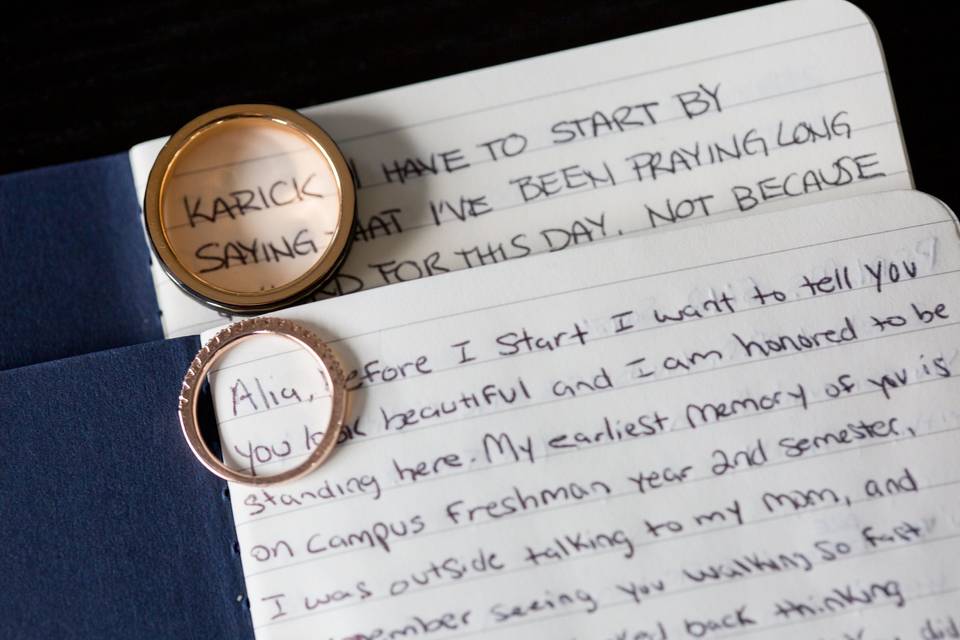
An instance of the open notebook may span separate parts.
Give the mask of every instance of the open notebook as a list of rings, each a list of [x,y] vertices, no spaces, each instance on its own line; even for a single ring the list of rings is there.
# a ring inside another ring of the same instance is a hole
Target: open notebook
[[[953,462],[960,447],[959,377],[960,238],[953,214],[937,200],[915,191],[897,191],[711,224],[606,241],[583,249],[393,286],[277,312],[317,331],[345,361],[354,406],[339,448],[321,470],[302,480],[272,488],[229,487],[256,638],[515,638],[926,638],[960,620],[960,476]],[[269,474],[303,460],[326,421],[329,398],[309,354],[278,337],[245,342],[227,353],[211,382],[226,462],[249,472]]]
[[[944,638],[960,636],[956,483],[956,278],[960,253],[952,216],[937,200],[908,190],[912,181],[879,42],[865,14],[837,0],[798,0],[305,110],[341,144],[358,178],[361,227],[349,259],[327,294],[351,293],[284,311],[327,337],[353,373],[354,409],[339,450],[321,471],[295,484],[266,492],[218,485],[190,458],[175,425],[176,388],[197,341],[188,337],[2,372],[4,477],[0,532],[14,552],[0,555],[14,594],[0,627],[12,637],[47,635],[258,638],[565,637],[590,638]],[[14,176],[0,191],[68,201],[55,232],[90,260],[114,260],[130,270],[92,269],[118,280],[114,307],[72,291],[62,331],[50,331],[48,358],[76,352],[73,314],[102,329],[104,344],[131,344],[159,336],[154,303],[162,310],[162,336],[189,336],[227,321],[185,297],[153,263],[132,215],[160,140],[136,146],[126,157],[45,173],[67,190],[36,188],[43,176]],[[222,442],[229,462],[267,473],[294,461],[315,438],[324,387],[285,346],[266,341],[236,351],[212,378]],[[100,197],[113,208],[92,232],[74,222],[73,205]],[[31,244],[13,257],[47,269]]]

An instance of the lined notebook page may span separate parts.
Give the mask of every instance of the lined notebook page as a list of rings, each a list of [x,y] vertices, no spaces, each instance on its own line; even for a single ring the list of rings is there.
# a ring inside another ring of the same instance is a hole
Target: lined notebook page
[[[302,322],[329,340],[351,374],[353,410],[340,447],[320,471],[301,481],[271,489],[229,487],[256,638],[731,638],[945,638],[960,609],[960,548],[958,367],[960,290],[960,244],[954,218],[936,199],[904,191],[837,201],[705,227],[684,227],[304,305],[278,314]],[[295,349],[252,340],[229,353],[211,383],[228,461],[266,475],[301,460],[323,414],[322,390]],[[237,391],[256,387],[287,401],[264,404]]]
[[[591,243],[605,238],[713,218],[730,219],[745,211],[761,211],[844,196],[913,186],[880,47],[869,19],[851,4],[834,0],[803,0],[779,4],[304,110],[335,138],[352,165],[357,177],[360,227],[350,257],[323,295],[343,293]],[[154,264],[153,273],[166,336],[192,334],[224,322],[216,313],[192,301]],[[130,159],[141,199],[149,170],[163,139],[134,147]]]

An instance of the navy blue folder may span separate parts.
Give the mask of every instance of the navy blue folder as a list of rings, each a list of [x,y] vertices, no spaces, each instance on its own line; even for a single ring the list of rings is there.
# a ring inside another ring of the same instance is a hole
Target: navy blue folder
[[[197,336],[143,344],[0,372],[0,545],[0,575],[4,579],[0,601],[0,638],[155,638],[254,639],[226,485],[197,464],[179,430],[176,410],[181,378],[199,346]],[[76,341],[72,348],[90,346]]]
[[[0,176],[0,272],[2,276],[3,306],[0,328],[0,370],[163,338],[160,317],[149,270],[150,257],[139,217],[140,213],[127,154],[122,153],[84,161]]]

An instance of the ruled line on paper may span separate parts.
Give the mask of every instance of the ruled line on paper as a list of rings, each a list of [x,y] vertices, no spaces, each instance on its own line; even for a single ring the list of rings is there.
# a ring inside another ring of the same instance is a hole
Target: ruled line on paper
[[[175,178],[198,174],[242,164],[245,164],[294,155],[311,151],[317,151],[312,147],[306,147],[298,150],[246,158],[240,160],[178,172],[173,174]],[[175,227],[166,227],[168,230]]]

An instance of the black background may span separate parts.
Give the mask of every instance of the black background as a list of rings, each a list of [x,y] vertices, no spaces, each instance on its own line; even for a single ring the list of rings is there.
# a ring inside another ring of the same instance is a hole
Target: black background
[[[210,108],[238,102],[268,102],[298,108],[766,4],[746,1],[616,0],[604,2],[427,2],[377,5],[355,2],[232,3],[217,6],[186,2],[131,3],[108,10],[77,6],[62,9],[40,1],[5,19],[0,33],[0,173],[92,157],[125,150],[139,142],[171,133],[191,118]],[[960,77],[955,67],[960,36],[956,12],[923,2],[863,2],[858,3],[872,18],[881,37],[917,186],[960,208],[952,150],[958,140],[954,86]]]

